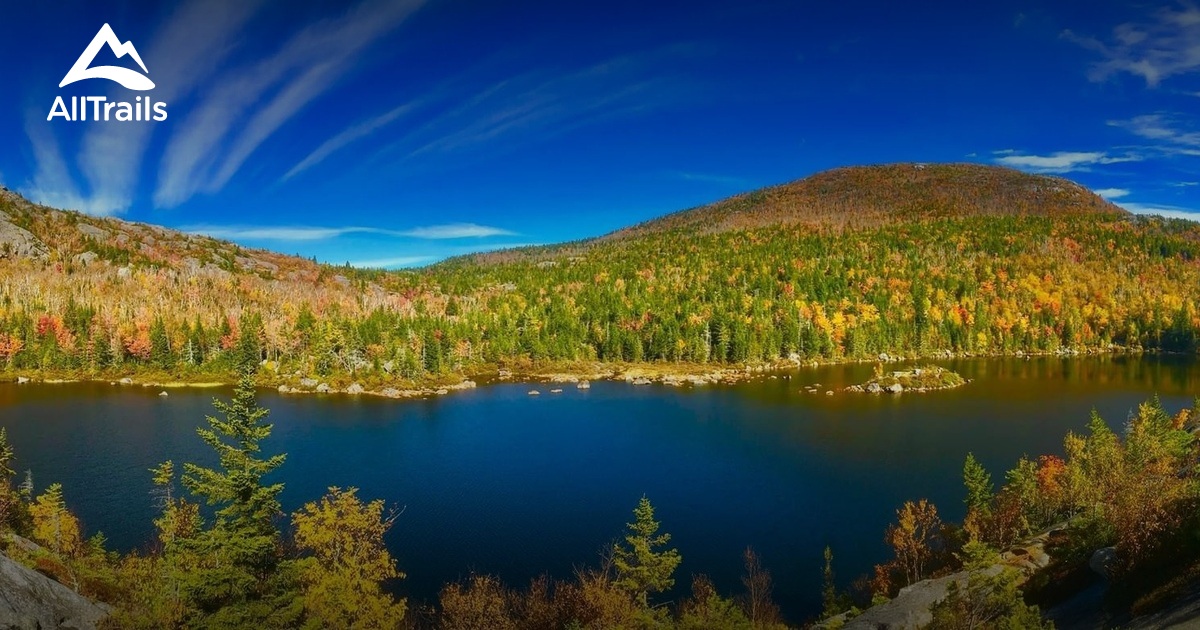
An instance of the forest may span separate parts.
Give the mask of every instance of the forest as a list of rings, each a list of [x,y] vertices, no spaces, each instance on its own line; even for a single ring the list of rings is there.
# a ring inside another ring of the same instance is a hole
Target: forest
[[[1016,194],[1007,188],[977,190],[963,200],[940,193],[928,203],[975,203],[913,217],[910,187],[899,181],[892,200],[903,220],[874,220],[851,226],[828,222],[829,207],[801,216],[770,191],[665,218],[660,223],[588,241],[460,258],[417,270],[387,271],[333,267],[158,228],[60,212],[11,201],[5,209],[15,225],[55,247],[33,256],[10,256],[0,261],[0,364],[9,373],[111,379],[132,374],[154,374],[170,380],[231,380],[242,353],[263,365],[261,382],[275,384],[306,377],[374,385],[460,380],[511,365],[634,364],[651,362],[711,366],[873,359],[881,353],[906,357],[1128,351],[1195,351],[1200,320],[1200,226],[1185,221],[1127,215],[1112,208],[1037,197],[1011,202],[1023,210],[1000,215],[991,205]],[[826,198],[833,209],[860,202],[839,189]],[[883,204],[878,176],[865,203]],[[1042,188],[1058,180],[1021,174]]]

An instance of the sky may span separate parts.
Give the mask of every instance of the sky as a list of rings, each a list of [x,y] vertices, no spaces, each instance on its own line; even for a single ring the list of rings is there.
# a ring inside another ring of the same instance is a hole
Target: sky
[[[1200,218],[1200,57],[1200,4],[1193,2],[1018,1],[1010,2],[779,1],[369,0],[346,2],[239,0],[1,2],[0,183],[46,205],[168,226],[332,263],[406,268],[473,251],[583,239],[667,213],[840,166],[904,161],[989,163],[1069,177],[1135,212]],[[140,97],[165,105],[165,121],[48,120],[57,98],[88,97],[133,103]],[[124,46],[103,46],[88,67],[119,66],[150,79],[152,90],[131,89],[105,78],[87,78],[59,87],[105,23]]]

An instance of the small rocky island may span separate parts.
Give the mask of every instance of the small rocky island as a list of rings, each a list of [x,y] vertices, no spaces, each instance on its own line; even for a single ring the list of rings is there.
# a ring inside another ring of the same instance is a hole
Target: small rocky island
[[[968,381],[956,372],[942,367],[929,365],[902,371],[894,371],[884,374],[881,369],[877,368],[875,377],[863,384],[847,387],[845,391],[873,393],[889,393],[898,394],[906,391],[923,392],[951,389],[965,385]]]

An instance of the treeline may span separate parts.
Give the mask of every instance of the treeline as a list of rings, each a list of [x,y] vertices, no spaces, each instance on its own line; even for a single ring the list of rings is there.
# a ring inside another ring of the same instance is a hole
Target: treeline
[[[0,365],[13,370],[130,371],[227,374],[246,351],[279,373],[417,379],[440,374],[462,374],[511,361],[685,362],[720,365],[798,359],[870,358],[880,353],[923,355],[947,352],[984,354],[1131,349],[1195,351],[1200,325],[1200,227],[1190,223],[1098,215],[1057,217],[1007,216],[942,219],[856,230],[776,228],[706,234],[682,232],[540,250],[495,265],[462,258],[416,272],[374,274],[340,270],[338,281],[286,282],[252,276],[190,277],[182,273],[135,268],[124,277],[99,280],[86,270],[70,273],[48,269],[0,284]]]
[[[1200,403],[1171,415],[1156,397],[1138,407],[1126,421],[1122,436],[1115,433],[1101,417],[1093,413],[1086,435],[1069,434],[1064,441],[1065,458],[1052,455],[1020,459],[997,490],[989,472],[970,454],[963,469],[967,514],[961,525],[942,521],[935,506],[925,500],[904,503],[884,537],[895,557],[875,567],[874,575],[860,579],[849,594],[826,588],[825,617],[836,617],[849,609],[851,618],[863,606],[884,601],[912,583],[966,569],[972,572],[965,588],[952,588],[949,597],[935,607],[933,628],[1042,628],[1039,612],[1027,600],[1053,606],[1091,584],[1095,553],[1110,585],[1103,604],[1112,619],[1155,611],[1200,578],[1200,448],[1195,435],[1200,426]],[[1025,538],[1053,527],[1045,548],[1052,562],[1028,578],[1011,567],[1002,570],[999,554]]]

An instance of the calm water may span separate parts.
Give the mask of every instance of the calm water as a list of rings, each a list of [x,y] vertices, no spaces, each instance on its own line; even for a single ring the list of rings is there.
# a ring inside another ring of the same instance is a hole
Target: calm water
[[[822,548],[832,544],[839,580],[845,585],[887,556],[881,534],[903,500],[930,497],[950,520],[962,518],[960,474],[964,454],[972,450],[999,480],[1021,454],[1060,453],[1063,435],[1083,428],[1093,407],[1117,427],[1140,401],[1157,392],[1173,410],[1200,394],[1200,363],[1182,359],[968,360],[946,364],[975,381],[958,390],[920,396],[823,395],[823,390],[869,379],[871,365],[820,368],[736,386],[677,388],[596,382],[589,391],[566,385],[562,394],[528,396],[529,385],[495,385],[431,400],[400,401],[342,396],[285,396],[262,392],[276,430],[266,449],[289,454],[276,479],[285,482],[284,505],[289,512],[332,485],[361,487],[363,497],[381,497],[405,509],[387,541],[408,577],[398,588],[417,599],[432,599],[441,584],[475,571],[498,574],[517,585],[544,571],[566,577],[576,565],[594,564],[600,546],[619,535],[640,495],[649,496],[685,560],[676,579],[684,592],[693,573],[708,573],[727,593],[740,590],[741,550],[753,545],[776,578],[776,595],[790,619],[800,621],[818,611]],[[193,430],[211,410],[211,398],[227,391],[177,390],[161,399],[156,390],[93,384],[0,386],[0,426],[7,427],[22,469],[32,468],[37,489],[58,481],[89,532],[102,530],[117,549],[142,548],[153,535],[149,468],[164,460],[213,462]],[[802,385],[823,383],[819,396],[800,392]]]

